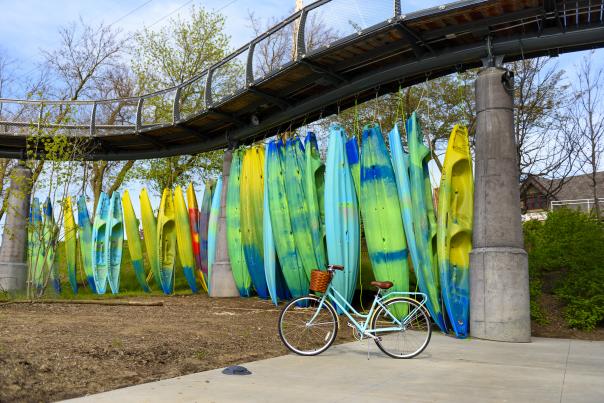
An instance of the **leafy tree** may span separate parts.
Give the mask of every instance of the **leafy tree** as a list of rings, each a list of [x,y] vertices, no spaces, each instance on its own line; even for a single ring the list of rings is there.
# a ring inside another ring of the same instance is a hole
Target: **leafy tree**
[[[136,35],[132,64],[139,88],[145,92],[152,92],[177,85],[190,78],[198,76],[206,69],[226,56],[228,52],[229,38],[224,32],[225,19],[223,15],[193,6],[188,14],[190,18],[184,19],[180,17],[171,20],[169,24],[158,31],[146,29]],[[178,156],[137,162],[128,178],[151,183],[153,189],[159,192],[165,187],[170,188],[174,186],[219,170],[221,168],[222,152],[210,152],[202,154]],[[198,79],[197,83],[184,87],[180,95],[181,113],[186,114],[203,109],[203,100],[205,90]],[[171,121],[172,107],[171,99],[164,97],[153,97],[145,101],[152,106],[155,121]],[[213,80],[229,83],[234,75],[243,73],[242,66],[234,63],[219,71]],[[232,88],[223,88],[226,93]]]
[[[453,123],[463,123],[470,128],[470,133],[473,134],[475,122],[473,92],[473,81],[476,73],[470,72],[442,77],[417,85],[402,89],[397,93],[384,95],[342,111],[337,115],[326,118],[319,124],[325,129],[334,121],[338,122],[351,134],[359,135],[363,125],[374,121],[380,123],[385,134],[394,126],[395,122],[404,122],[414,111],[419,115],[425,135],[431,148],[433,158],[440,170],[442,166],[439,156],[447,146],[441,142],[448,140]],[[400,128],[404,136],[404,124]]]

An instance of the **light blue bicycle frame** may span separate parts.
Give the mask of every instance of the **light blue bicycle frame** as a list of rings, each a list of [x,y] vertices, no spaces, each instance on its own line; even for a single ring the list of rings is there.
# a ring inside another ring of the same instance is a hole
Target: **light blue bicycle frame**
[[[367,314],[360,313],[335,289],[334,289],[330,283],[320,300],[319,306],[316,312],[307,324],[311,326],[321,310],[328,296],[333,304],[343,312],[360,333],[362,340],[364,336],[375,338],[374,333],[398,331],[405,328],[407,325],[415,316],[424,307],[427,300],[427,294],[419,292],[390,292],[381,297],[382,289],[378,290],[370,309]],[[386,309],[385,304],[388,300],[397,296],[408,297],[412,296],[416,297],[421,295],[421,300],[414,298],[409,298],[418,303],[418,306],[410,312],[403,318],[399,320]],[[383,307],[387,313],[392,319],[396,327],[391,327],[376,329],[369,329],[369,322],[378,306]],[[363,321],[359,322],[347,311],[352,311],[356,317],[364,319]],[[429,316],[428,310],[424,312]]]

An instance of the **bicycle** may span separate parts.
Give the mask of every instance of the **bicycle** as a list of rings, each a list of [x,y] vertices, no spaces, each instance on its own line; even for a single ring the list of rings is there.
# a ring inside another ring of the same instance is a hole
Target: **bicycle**
[[[349,319],[348,326],[352,328],[357,341],[371,337],[382,352],[393,358],[407,359],[415,357],[425,349],[430,341],[432,329],[429,314],[425,306],[427,295],[419,292],[389,292],[384,295],[381,293],[392,287],[394,283],[387,281],[374,281],[370,283],[378,289],[369,311],[365,314],[360,313],[330,284],[336,270],[344,270],[343,266],[329,265],[326,271],[312,270],[310,287],[311,291],[323,293],[320,297],[312,294],[294,299],[287,304],[280,313],[278,329],[280,338],[287,348],[297,354],[305,356],[317,355],[328,349],[335,340],[339,326],[339,318],[335,306]],[[354,317],[361,318],[358,322]],[[417,297],[421,297],[418,302]]]

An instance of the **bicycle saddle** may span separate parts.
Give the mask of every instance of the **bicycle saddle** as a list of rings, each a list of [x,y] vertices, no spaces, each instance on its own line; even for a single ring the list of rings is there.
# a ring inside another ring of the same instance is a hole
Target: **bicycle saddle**
[[[392,287],[393,285],[393,283],[389,281],[383,281],[385,282],[377,281],[371,281],[370,284],[381,289],[388,289]]]

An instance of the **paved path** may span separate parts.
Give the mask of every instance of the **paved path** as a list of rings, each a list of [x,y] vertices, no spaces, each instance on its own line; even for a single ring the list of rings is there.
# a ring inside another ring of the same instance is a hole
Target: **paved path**
[[[534,338],[531,344],[513,344],[475,340],[459,340],[438,334],[434,336],[426,351],[413,360],[395,360],[382,355],[372,341],[369,347],[371,355],[367,359],[367,342],[350,343],[333,347],[318,357],[302,357],[291,355],[244,364],[253,374],[246,376],[224,376],[219,369],[121,389],[73,400],[84,402],[224,402],[235,401],[258,402],[350,402],[354,401],[413,402],[604,402],[604,342],[595,342],[561,339]]]

